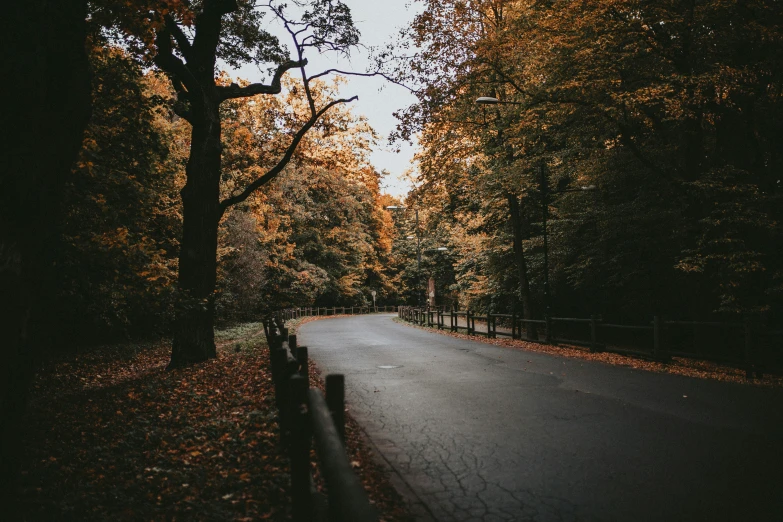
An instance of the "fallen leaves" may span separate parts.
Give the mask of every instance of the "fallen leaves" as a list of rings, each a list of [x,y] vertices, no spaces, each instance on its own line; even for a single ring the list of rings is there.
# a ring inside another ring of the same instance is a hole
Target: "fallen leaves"
[[[571,345],[560,344],[556,346],[506,338],[490,338],[475,336],[412,324],[394,317],[395,322],[411,327],[425,330],[447,336],[510,348],[548,354],[563,357],[595,361],[642,370],[663,373],[668,373],[691,377],[724,381],[751,385],[771,387],[783,387],[783,376],[765,375],[763,379],[748,381],[745,377],[745,370],[727,365],[701,360],[690,359],[682,357],[673,357],[669,363],[664,363],[608,352],[600,352],[594,353],[582,348]]]
[[[30,401],[24,451],[26,455],[16,509],[19,520],[147,520],[151,521],[200,520],[289,520],[290,512],[288,461],[279,443],[273,389],[266,348],[258,338],[260,328],[257,323],[217,332],[219,359],[171,372],[164,371],[171,352],[168,343],[106,346],[46,364],[37,376]],[[386,469],[374,460],[359,426],[348,416],[346,428],[346,452],[385,522],[412,520],[400,495],[390,486]],[[242,339],[242,350],[235,352],[235,340]],[[317,369],[311,362],[311,375],[318,376]],[[313,384],[323,387],[315,376]]]
[[[219,344],[219,358],[192,367],[168,372],[164,370],[170,355],[170,345],[163,343],[99,347],[77,356],[47,363],[36,379],[30,402],[24,451],[26,455],[17,506],[21,520],[225,520],[258,519],[287,520],[289,512],[287,457],[278,443],[273,391],[264,344],[257,338],[237,354],[229,341]],[[258,332],[257,328],[244,327],[241,333]]]

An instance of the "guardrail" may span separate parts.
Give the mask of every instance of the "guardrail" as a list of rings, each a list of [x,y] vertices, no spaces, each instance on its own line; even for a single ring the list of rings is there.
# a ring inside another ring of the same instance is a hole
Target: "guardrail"
[[[280,431],[281,442],[288,447],[291,470],[291,491],[293,521],[300,522],[329,519],[350,522],[376,522],[379,516],[370,504],[361,482],[353,471],[344,450],[345,427],[344,412],[344,376],[337,374],[326,377],[326,397],[317,389],[311,388],[308,361],[308,350],[306,346],[297,346],[296,335],[290,335],[279,315],[263,321],[270,351],[271,366]],[[310,454],[313,442],[328,495],[328,508],[319,492],[315,491],[310,465]]]
[[[748,316],[743,322],[673,321],[657,316],[647,325],[629,325],[605,323],[596,315],[586,318],[548,317],[532,320],[524,319],[514,314],[478,314],[470,310],[464,311],[401,306],[398,311],[398,317],[418,325],[495,338],[502,336],[536,342],[585,346],[592,352],[604,351],[642,357],[664,362],[675,356],[729,363],[745,369],[747,378],[761,378],[764,372],[772,371],[779,372],[783,367],[783,331],[762,328],[759,322]]]

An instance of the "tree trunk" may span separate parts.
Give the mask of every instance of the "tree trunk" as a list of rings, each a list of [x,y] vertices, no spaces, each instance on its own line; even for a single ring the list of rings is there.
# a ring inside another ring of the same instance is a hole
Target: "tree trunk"
[[[180,367],[217,357],[214,339],[214,310],[217,264],[218,227],[220,219],[219,201],[221,149],[221,127],[217,100],[206,99],[200,108],[195,109],[191,119],[192,129],[191,152],[186,170],[187,182],[182,191],[183,211],[183,235],[180,247],[178,283],[180,294],[175,321],[172,356],[169,368]]]
[[[532,320],[533,318],[526,261],[522,245],[523,236],[522,231],[522,220],[517,196],[510,193],[506,195],[509,207],[513,232],[513,247],[519,282],[519,294],[522,307],[522,317],[526,320]],[[527,339],[537,339],[537,329],[535,323],[525,323],[525,328]]]
[[[2,82],[4,105],[0,140],[5,151],[0,173],[0,329],[4,336],[0,346],[0,495],[4,511],[13,510],[14,484],[21,460],[22,419],[25,409],[29,386],[42,351],[60,341],[54,302],[58,283],[53,259],[57,247],[60,200],[64,183],[79,150],[90,113],[90,83],[86,49],[86,0],[74,0],[55,2],[37,0],[17,3],[0,18],[0,44],[5,51],[3,69],[9,81]]]

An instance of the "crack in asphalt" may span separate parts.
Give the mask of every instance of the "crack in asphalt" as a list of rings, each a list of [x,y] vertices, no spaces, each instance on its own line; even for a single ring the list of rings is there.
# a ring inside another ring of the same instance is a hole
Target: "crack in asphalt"
[[[564,363],[558,358],[469,343],[410,329],[378,316],[309,323],[299,331],[300,341],[310,347],[310,355],[322,371],[346,374],[346,398],[349,410],[379,454],[405,488],[420,520],[449,522],[661,520],[688,519],[734,520],[745,511],[730,508],[740,498],[747,504],[764,473],[741,464],[754,457],[753,439],[760,448],[766,439],[757,437],[767,424],[733,419],[710,425],[686,419],[686,414],[660,397],[660,382],[691,383],[637,372],[631,376],[641,382],[639,394],[631,395],[626,384],[612,396],[612,379],[631,378],[606,365],[584,364],[569,369],[569,384],[558,375]],[[777,473],[751,501],[771,496],[783,486]],[[582,387],[603,385],[602,393],[573,390],[573,381]],[[762,516],[779,507],[773,500],[763,507]],[[769,469],[778,469],[783,463],[779,457],[770,459]],[[761,394],[750,393],[747,400],[757,406]],[[591,377],[587,384],[579,381],[580,371]],[[774,394],[770,404],[780,404],[781,394]],[[718,414],[709,410],[701,416],[709,419]],[[743,432],[725,426],[747,425]],[[735,498],[719,493],[728,488]],[[379,370],[378,365],[402,367]],[[697,397],[698,391],[688,390],[690,396]],[[684,490],[694,499],[683,497]]]

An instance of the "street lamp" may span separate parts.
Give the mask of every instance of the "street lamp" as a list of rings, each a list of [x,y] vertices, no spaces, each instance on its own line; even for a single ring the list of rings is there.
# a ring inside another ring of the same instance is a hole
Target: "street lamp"
[[[544,261],[544,287],[545,317],[550,317],[551,311],[551,300],[549,288],[548,240],[547,225],[548,218],[549,196],[554,193],[593,191],[597,188],[594,184],[572,189],[564,189],[556,191],[549,191],[548,184],[544,167],[540,165],[540,178],[539,182],[542,201],[543,237]],[[502,101],[497,98],[484,96],[476,99],[475,103],[481,105],[497,105],[501,104],[516,105],[525,105],[521,102],[507,101]],[[550,329],[547,327],[547,336],[549,336]]]
[[[495,105],[502,104],[517,105],[521,105],[524,103],[520,102],[506,101],[502,101],[494,97],[480,97],[475,100],[475,104],[484,105]]]

